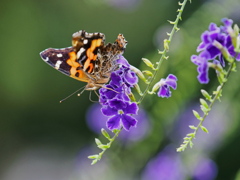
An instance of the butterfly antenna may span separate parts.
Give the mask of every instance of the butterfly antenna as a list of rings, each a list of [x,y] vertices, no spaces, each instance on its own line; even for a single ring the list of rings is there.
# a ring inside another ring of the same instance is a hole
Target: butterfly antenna
[[[64,99],[60,100],[60,103],[61,103],[73,95],[76,94],[79,91],[83,89],[83,91],[77,95],[80,96],[79,94],[82,94],[84,92],[86,86],[82,87],[66,97]],[[84,88],[84,89],[83,88]]]
[[[81,92],[76,95],[80,96],[86,89],[86,86],[84,86],[84,88]],[[79,88],[79,90],[80,90],[80,89]]]

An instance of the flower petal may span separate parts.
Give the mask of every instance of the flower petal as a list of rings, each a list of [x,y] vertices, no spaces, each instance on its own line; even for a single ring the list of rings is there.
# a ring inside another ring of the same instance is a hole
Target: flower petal
[[[192,55],[191,58],[191,60],[194,64],[199,65],[202,63],[198,61],[200,60],[199,59],[197,55]]]
[[[166,97],[167,98],[171,96],[171,94],[169,86],[165,85],[164,85],[160,87],[158,92],[158,96],[163,98]]]
[[[165,82],[166,84],[174,89],[178,88],[177,87],[177,82],[176,84],[177,78],[175,75],[171,74],[169,75],[167,76],[169,77],[167,77]]]
[[[129,104],[131,103],[127,104],[127,105],[125,109],[124,108],[124,113],[127,114],[137,114],[139,108],[138,108],[137,104],[133,102],[134,103]]]
[[[240,61],[240,53],[239,53],[236,58],[237,61]]]
[[[210,23],[209,28],[210,31],[214,31],[219,30],[219,29],[215,23]]]
[[[126,67],[130,67],[130,65],[126,59],[122,56],[121,55],[117,61],[117,63]]]
[[[118,114],[118,110],[114,108],[112,108],[108,106],[104,106],[101,110],[104,115],[107,116],[112,116]]]
[[[109,103],[110,107],[114,107],[113,108],[118,110],[126,108],[127,104],[122,100],[120,99],[112,99],[114,100],[110,100]]]
[[[223,22],[225,26],[232,26],[233,22],[233,20],[232,19],[224,18],[223,17],[222,22]]]
[[[124,76],[124,80],[131,86],[132,86],[138,82],[138,78],[134,72],[129,69],[125,71]]]
[[[209,53],[211,57],[209,58],[213,59],[218,55],[221,53],[219,49],[216,47],[212,45],[208,46],[207,50]]]
[[[119,115],[115,115],[117,116],[114,116],[108,119],[107,122],[107,128],[110,130],[116,129],[120,129],[120,124],[121,116]]]
[[[135,126],[136,126],[137,122],[137,120],[131,116],[123,114],[122,117],[122,124],[124,129],[128,131],[129,131],[130,127]]]
[[[209,81],[208,75],[208,71],[209,67],[208,66],[206,58],[199,67],[198,65],[198,69],[197,69],[199,74],[198,77],[199,82],[203,84],[207,84]]]
[[[111,80],[110,84],[112,85],[119,86],[122,84],[122,79],[120,75],[119,77],[119,73],[118,75],[116,71],[114,72],[112,72],[111,75]]]

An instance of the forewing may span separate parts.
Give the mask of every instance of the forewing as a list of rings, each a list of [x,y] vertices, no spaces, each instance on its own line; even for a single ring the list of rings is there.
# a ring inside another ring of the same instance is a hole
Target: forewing
[[[77,60],[76,53],[73,47],[67,47],[69,48],[58,49],[50,48],[45,50],[40,53],[41,58],[48,64],[57,70],[64,74],[80,81],[88,82],[89,80],[88,76],[86,74],[82,69],[81,63],[80,65]]]

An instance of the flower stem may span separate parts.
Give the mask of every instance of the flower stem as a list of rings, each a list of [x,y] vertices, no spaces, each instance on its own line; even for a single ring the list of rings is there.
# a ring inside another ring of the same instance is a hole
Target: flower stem
[[[112,144],[118,136],[122,130],[123,128],[122,126],[119,130],[115,130],[114,134],[116,134],[111,138],[110,138],[108,143],[106,144],[106,148],[102,149],[102,150],[96,157],[96,159],[95,157],[91,164],[92,165],[96,164],[98,160],[99,161],[100,161],[102,157],[102,156],[105,152],[106,150],[110,148]]]
[[[154,81],[163,61],[168,58],[166,55],[169,49],[169,46],[173,37],[174,33],[180,29],[176,26],[178,26],[179,20],[181,20],[182,13],[188,0],[184,0],[182,3],[178,3],[182,6],[180,7],[182,8],[178,9],[178,14],[175,21],[169,23],[173,24],[173,27],[170,33],[168,33],[169,38],[165,40],[164,41],[164,50],[158,53],[162,55],[161,56],[157,64],[157,67],[153,74],[153,76],[149,82],[149,83],[146,88],[142,95],[137,103],[140,104],[148,92],[150,87],[151,85],[152,87],[153,81]]]
[[[178,148],[177,147],[177,152],[179,152],[183,151],[189,146],[191,147],[193,143],[192,142],[193,138],[195,138],[196,134],[200,128],[201,128],[203,123],[208,115],[208,113],[209,112],[216,101],[220,96],[223,88],[227,81],[227,79],[229,76],[232,70],[233,66],[235,62],[234,62],[230,63],[230,64],[225,77],[226,77],[226,81],[222,82],[215,92],[216,92],[214,97],[211,101],[208,112],[206,112],[200,121],[196,128],[195,127],[193,133],[191,133],[191,135],[186,138],[188,139],[184,141],[182,145]]]

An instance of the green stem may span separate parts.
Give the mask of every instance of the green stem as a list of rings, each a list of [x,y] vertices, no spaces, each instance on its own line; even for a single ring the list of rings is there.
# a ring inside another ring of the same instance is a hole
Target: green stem
[[[163,48],[165,49],[161,52],[161,56],[157,64],[157,67],[155,72],[154,70],[153,76],[150,81],[142,95],[137,103],[140,104],[148,92],[148,91],[150,87],[151,85],[152,87],[153,81],[154,81],[163,61],[166,57],[167,51],[168,53],[168,48],[166,47]],[[169,46],[173,37],[174,33],[178,30],[177,26],[179,22],[180,19],[181,21],[181,16],[186,4],[188,0],[184,0],[182,4],[181,2],[181,7],[178,11],[178,14],[176,20],[174,21],[174,25],[169,35],[169,38],[167,40],[168,46]]]
[[[207,113],[204,113],[204,115],[201,120],[192,134],[194,135],[190,137],[189,137],[188,141],[185,142],[183,146],[177,149],[178,152],[183,151],[189,146],[189,143],[191,143],[196,134],[201,127],[203,123],[208,115],[208,111]],[[227,80],[225,81],[219,86],[218,87],[215,95],[209,106],[209,111],[210,111],[215,102],[219,97],[225,84],[226,84]],[[230,74],[232,69],[235,62],[231,63],[230,64],[230,65],[226,74],[226,79],[228,78]]]
[[[122,130],[123,128],[122,126],[120,130],[117,130],[117,131],[113,137],[112,137],[108,143],[109,148],[107,148],[103,150],[102,151],[101,153],[100,151],[97,161],[100,161],[102,157],[102,156],[105,152],[106,150],[110,148],[112,144],[118,136]]]

